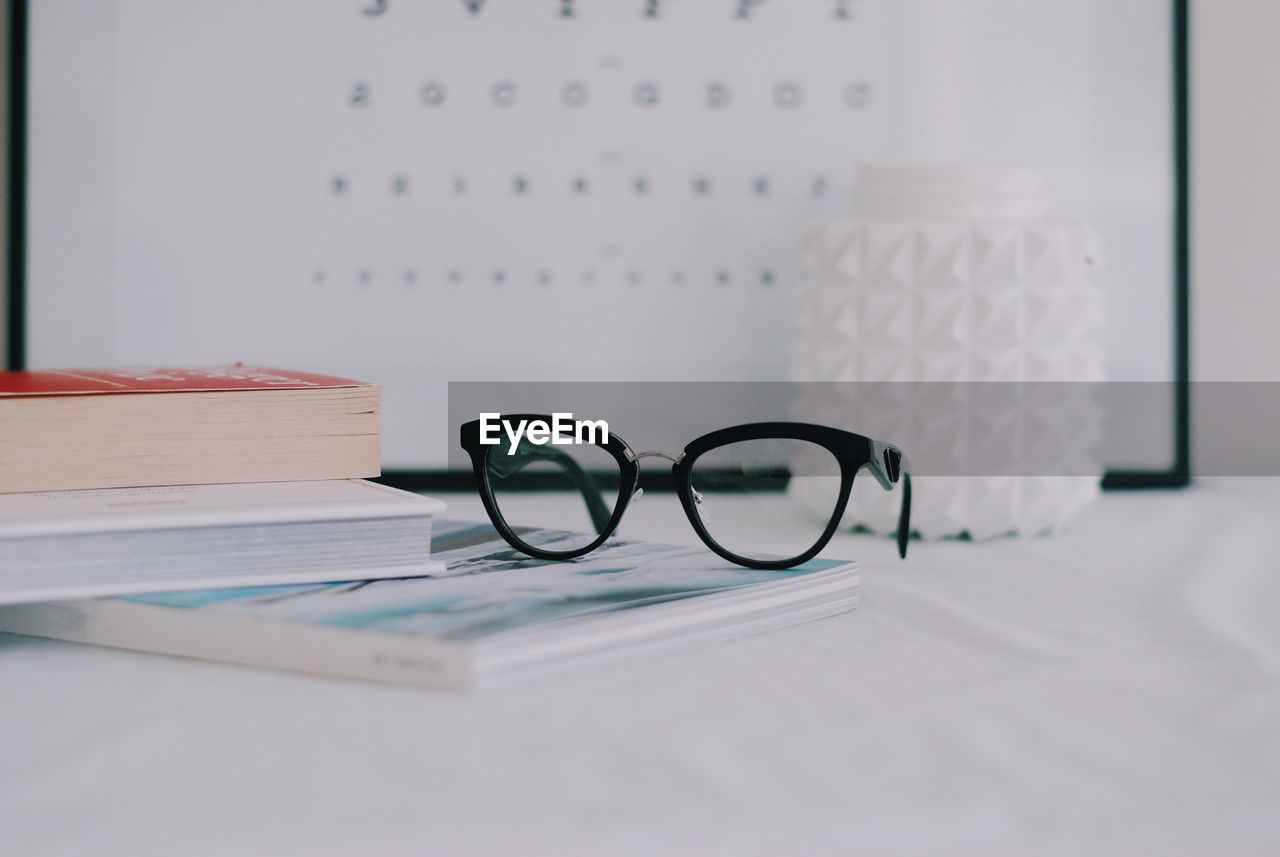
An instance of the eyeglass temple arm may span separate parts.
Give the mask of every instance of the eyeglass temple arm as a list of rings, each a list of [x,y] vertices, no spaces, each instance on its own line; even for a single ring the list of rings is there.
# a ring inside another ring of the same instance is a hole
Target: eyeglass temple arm
[[[583,498],[597,533],[603,533],[613,515],[601,499],[599,488],[594,478],[571,456],[555,448],[522,444],[512,456],[494,452],[489,458],[490,468],[499,475],[510,476],[536,461],[547,461],[558,465],[569,474]],[[507,463],[510,467],[501,467]]]
[[[879,484],[886,490],[891,490],[898,481],[903,482],[903,495],[897,530],[897,542],[900,558],[905,558],[910,534],[910,515],[912,492],[907,460],[904,454],[897,447],[878,441],[870,440],[870,459],[868,465]]]
[[[910,476],[904,469],[902,474],[903,486],[903,496],[898,525],[897,542],[900,558],[905,559],[910,532],[910,518],[912,491]]]

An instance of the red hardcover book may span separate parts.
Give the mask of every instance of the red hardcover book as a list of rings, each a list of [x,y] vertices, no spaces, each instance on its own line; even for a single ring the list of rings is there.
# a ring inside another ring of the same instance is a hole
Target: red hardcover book
[[[0,373],[0,493],[139,486],[369,477],[380,474],[380,386],[341,378],[237,364],[225,367],[65,370]]]

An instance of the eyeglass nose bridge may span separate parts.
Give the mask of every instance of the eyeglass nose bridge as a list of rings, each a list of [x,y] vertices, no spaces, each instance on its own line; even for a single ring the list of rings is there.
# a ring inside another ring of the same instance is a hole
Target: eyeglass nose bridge
[[[674,456],[666,452],[654,450],[635,452],[628,450],[626,451],[628,461],[633,462],[637,461],[642,458],[651,457],[657,457],[665,459],[677,465],[684,457],[684,453]]]

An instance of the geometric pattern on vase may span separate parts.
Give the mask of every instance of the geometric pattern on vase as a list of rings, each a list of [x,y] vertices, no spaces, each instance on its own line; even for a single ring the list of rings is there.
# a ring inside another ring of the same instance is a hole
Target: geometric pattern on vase
[[[1091,276],[1099,263],[1096,235],[1082,225],[1064,221],[988,223],[880,219],[854,216],[830,220],[813,226],[805,236],[804,261],[808,279],[800,297],[788,377],[795,381],[905,382],[1100,382],[1104,376],[1104,354],[1098,338],[1104,319],[1103,294]],[[984,425],[981,408],[959,409],[940,422],[907,408],[896,410],[893,424],[883,424],[884,411],[823,386],[808,396],[802,384],[793,408],[797,418],[846,427],[928,455],[934,463],[954,454],[957,473],[964,473],[961,457],[981,444],[1019,456],[1048,441],[1087,462],[1101,433],[1101,412],[1088,401],[1044,402],[1019,414],[1018,425]],[[927,538],[966,534],[978,539],[1009,533],[1039,533],[1057,531],[1098,494],[1098,477],[1030,475],[1024,476],[913,477],[913,528]],[[869,480],[857,479],[846,522],[889,534],[896,529],[896,497],[874,492]]]

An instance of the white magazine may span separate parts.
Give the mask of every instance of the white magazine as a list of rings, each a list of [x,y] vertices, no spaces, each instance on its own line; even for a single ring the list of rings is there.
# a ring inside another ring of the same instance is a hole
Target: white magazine
[[[281,584],[407,576],[442,570],[429,558],[432,518],[445,508],[443,502],[359,479],[290,482],[151,487],[0,495],[0,604],[209,587]]]
[[[563,563],[534,559],[506,545],[489,524],[436,521],[434,558],[448,564],[445,572],[409,579],[187,592],[0,608],[0,630],[150,651],[343,676],[437,687],[466,688],[534,671],[641,652],[666,650],[849,611],[857,607],[859,577],[857,563],[816,559],[794,569],[755,571],[728,563],[705,549],[614,539],[587,557]],[[533,538],[554,542],[556,532],[544,531]]]

